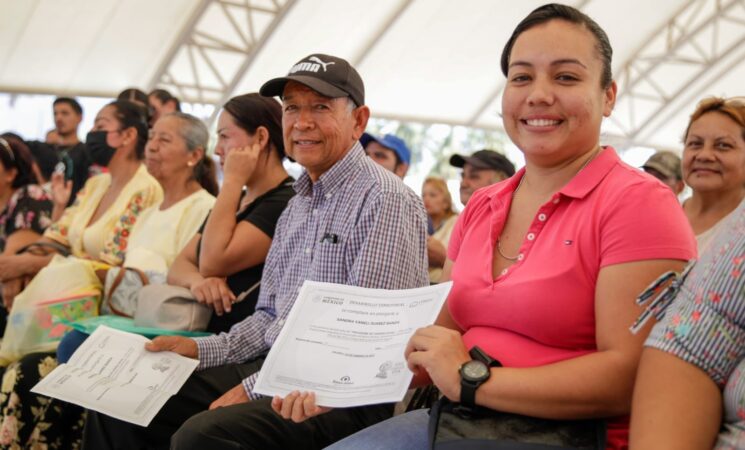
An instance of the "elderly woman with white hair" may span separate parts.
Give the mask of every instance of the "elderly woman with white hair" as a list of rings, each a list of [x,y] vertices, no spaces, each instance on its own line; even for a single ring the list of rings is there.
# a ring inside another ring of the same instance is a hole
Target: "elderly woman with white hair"
[[[214,204],[217,187],[214,164],[206,152],[208,133],[206,126],[197,118],[184,113],[173,113],[164,116],[153,126],[145,147],[144,162],[149,174],[157,180],[163,191],[162,201],[142,211],[130,232],[118,241],[126,248],[122,267],[133,268],[153,274],[161,273],[163,282],[168,269],[181,250],[192,238]],[[30,389],[58,365],[53,353],[32,353],[11,364],[5,371],[0,392],[2,423],[0,427],[0,447],[22,447],[79,448],[84,417],[82,408],[31,393]],[[72,332],[64,337],[59,347],[68,347],[69,354],[88,336],[78,332]],[[105,300],[102,304],[102,314],[111,313]],[[106,274],[99,273],[102,284]]]

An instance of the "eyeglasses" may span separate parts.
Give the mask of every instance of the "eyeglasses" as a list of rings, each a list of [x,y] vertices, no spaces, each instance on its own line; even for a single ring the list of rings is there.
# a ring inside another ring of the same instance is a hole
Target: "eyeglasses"
[[[0,138],[0,145],[4,148],[8,155],[10,159],[13,163],[15,162],[15,158],[14,153],[8,141],[1,137]]]

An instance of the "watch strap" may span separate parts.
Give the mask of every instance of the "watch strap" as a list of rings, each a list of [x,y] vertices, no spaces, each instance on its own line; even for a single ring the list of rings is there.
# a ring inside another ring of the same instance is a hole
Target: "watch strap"
[[[501,362],[491,357],[484,351],[478,346],[474,346],[469,350],[469,354],[472,359],[481,361],[489,367],[502,367]]]
[[[465,406],[469,408],[475,408],[475,398],[477,386],[481,383],[475,383],[461,378],[461,390],[460,403]]]
[[[476,407],[475,402],[476,391],[480,385],[484,383],[488,378],[478,381],[469,380],[465,379],[461,372],[461,393],[460,400],[461,406],[467,409],[473,409]],[[502,365],[499,361],[491,357],[478,346],[474,346],[469,350],[469,354],[474,361],[478,361],[484,364],[488,367],[501,367]]]

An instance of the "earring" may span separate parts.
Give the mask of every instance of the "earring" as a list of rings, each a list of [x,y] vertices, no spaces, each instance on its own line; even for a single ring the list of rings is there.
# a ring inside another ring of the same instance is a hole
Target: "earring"
[[[195,165],[194,162],[190,161],[188,163],[187,161],[187,166],[189,167],[193,167]]]

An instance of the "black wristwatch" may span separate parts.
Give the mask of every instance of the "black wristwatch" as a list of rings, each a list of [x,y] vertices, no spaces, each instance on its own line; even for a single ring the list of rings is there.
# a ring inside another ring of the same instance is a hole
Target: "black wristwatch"
[[[461,405],[467,408],[475,409],[475,396],[477,388],[487,380],[490,376],[490,367],[501,367],[501,363],[492,358],[477,346],[474,346],[469,352],[472,360],[466,362],[460,367],[461,385],[461,390],[460,401]]]

